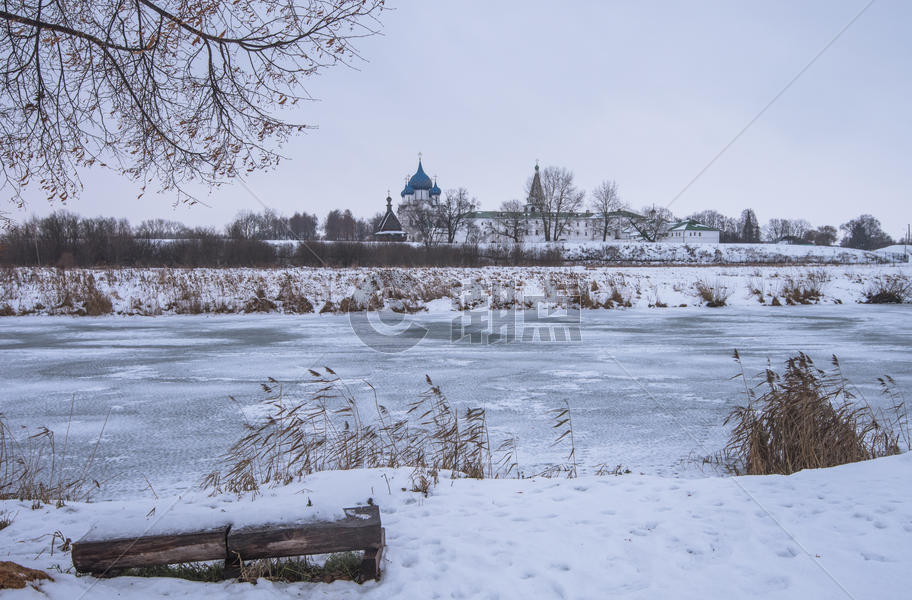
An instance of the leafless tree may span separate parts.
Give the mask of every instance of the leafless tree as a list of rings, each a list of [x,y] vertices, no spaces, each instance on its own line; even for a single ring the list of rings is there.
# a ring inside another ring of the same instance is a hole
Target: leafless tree
[[[185,236],[189,229],[183,224],[176,221],[157,218],[142,221],[135,229],[135,234],[137,238],[152,239],[178,239]]]
[[[289,218],[288,225],[294,238],[301,240],[309,240],[316,239],[317,235],[318,217],[314,214],[310,214],[306,212],[300,213],[296,212],[293,216]]]
[[[495,219],[492,225],[493,231],[496,235],[510,240],[516,243],[521,243],[528,233],[528,220],[524,210],[524,204],[515,199],[503,202],[500,206],[501,218]]]
[[[311,98],[302,87],[308,77],[327,67],[356,60],[355,40],[375,33],[383,0],[48,0],[4,0],[0,10],[0,186],[8,190],[14,203],[23,205],[23,192],[36,182],[49,201],[65,201],[80,193],[79,169],[101,164],[145,183],[155,178],[163,190],[174,190],[180,200],[192,200],[185,187],[191,181],[217,185],[239,174],[274,166],[280,158],[277,151],[282,142],[310,125],[283,120],[279,111]]]
[[[720,230],[720,242],[725,243],[740,242],[740,228],[738,220],[724,215],[715,210],[709,209],[690,214],[687,218],[697,222]]]
[[[668,228],[676,219],[669,209],[662,207],[653,206],[644,208],[640,213],[644,218],[628,218],[628,224],[636,230],[645,241],[656,242],[666,232]]]
[[[845,234],[841,242],[842,247],[857,248],[867,250],[872,250],[890,245],[894,242],[889,235],[882,230],[880,221],[871,215],[864,214],[843,224],[839,227]]]
[[[804,234],[803,239],[816,245],[825,246],[829,246],[833,245],[838,237],[838,231],[834,226],[828,225],[824,225],[808,231]]]
[[[478,204],[476,198],[470,198],[465,187],[447,191],[443,199],[438,204],[441,226],[447,238],[447,243],[453,243],[460,228],[468,217],[477,210]]]
[[[358,239],[358,227],[357,222],[349,208],[344,210],[337,209],[332,209],[324,220],[324,239],[334,241],[352,241]]]
[[[407,232],[416,240],[428,247],[437,246],[446,232],[441,219],[441,212],[436,204],[428,200],[416,200],[399,204],[397,212],[401,223]]]
[[[593,191],[591,204],[593,212],[600,216],[602,224],[602,241],[606,241],[609,232],[613,226],[617,226],[618,222],[617,211],[625,207],[622,202],[618,193],[618,185],[612,180],[605,180]]]
[[[775,242],[788,238],[802,238],[811,228],[810,224],[806,220],[800,219],[772,218],[764,228],[767,241]]]
[[[576,188],[573,173],[566,168],[550,166],[541,170],[540,194],[535,188],[535,177],[530,184],[527,189],[530,200],[535,207],[541,220],[546,241],[559,240],[564,231],[568,226],[575,212],[579,211],[583,204],[585,197],[585,192]]]
[[[245,210],[239,212],[233,221],[225,226],[225,233],[227,237],[234,239],[257,239],[260,226],[260,216],[250,210]]]

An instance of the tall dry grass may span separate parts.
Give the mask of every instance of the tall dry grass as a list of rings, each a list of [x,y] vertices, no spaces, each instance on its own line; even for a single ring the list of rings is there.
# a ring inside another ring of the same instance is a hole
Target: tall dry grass
[[[842,374],[836,356],[832,360],[832,370],[828,372],[818,368],[806,354],[800,353],[788,359],[782,374],[767,368],[759,396],[745,375],[737,350],[734,356],[739,365],[748,403],[732,410],[724,423],[732,427],[728,443],[718,459],[730,472],[748,475],[789,474],[808,468],[823,468],[897,454],[910,448],[910,432],[907,412],[902,398],[890,378],[881,379],[881,385],[892,401],[892,407],[887,411],[874,409],[855,392]]]
[[[303,400],[289,397],[284,385],[273,379],[264,384],[266,416],[258,421],[246,424],[246,432],[222,458],[220,467],[204,477],[203,487],[214,492],[255,493],[265,486],[285,485],[301,477],[319,471],[382,467],[410,467],[416,470],[416,478],[424,477],[428,482],[444,470],[457,476],[483,478],[507,475],[519,469],[512,461],[506,471],[494,468],[505,462],[492,451],[485,409],[468,407],[463,414],[454,409],[440,388],[427,376],[427,389],[408,408],[406,414],[395,417],[379,402],[375,389],[364,381],[371,396],[367,413],[350,385],[329,368],[318,370],[310,370],[310,380],[306,382],[307,394]]]
[[[69,443],[69,433],[73,407],[71,403],[71,411],[62,445],[58,445],[54,432],[45,426],[33,431],[25,429],[17,436],[4,416],[0,413],[0,499],[14,499],[33,502],[33,508],[45,504],[53,504],[59,507],[70,501],[84,502],[89,500],[95,490],[102,486],[93,475],[93,466],[106,423],[106,419],[90,454],[83,464],[72,465],[68,455]]]
[[[445,471],[453,477],[477,478],[578,477],[579,470],[569,402],[552,412],[556,437],[554,444],[568,447],[567,461],[549,466],[536,474],[526,475],[520,467],[517,436],[509,435],[493,444],[485,408],[455,409],[439,386],[426,376],[426,389],[398,415],[393,415],[379,400],[375,388],[367,382],[359,381],[370,398],[359,398],[352,386],[327,366],[320,370],[310,370],[303,400],[290,394],[285,385],[271,378],[261,386],[267,397],[262,403],[265,413],[261,418],[245,424],[246,433],[221,457],[219,466],[204,478],[202,487],[214,493],[258,493],[265,487],[286,485],[314,472],[380,467],[413,469],[412,479],[413,491],[427,493]]]

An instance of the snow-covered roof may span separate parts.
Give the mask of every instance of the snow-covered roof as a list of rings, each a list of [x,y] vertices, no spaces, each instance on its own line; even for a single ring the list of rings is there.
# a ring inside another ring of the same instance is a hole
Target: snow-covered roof
[[[670,225],[668,231],[720,231],[719,229],[707,226],[691,219],[690,219]]]

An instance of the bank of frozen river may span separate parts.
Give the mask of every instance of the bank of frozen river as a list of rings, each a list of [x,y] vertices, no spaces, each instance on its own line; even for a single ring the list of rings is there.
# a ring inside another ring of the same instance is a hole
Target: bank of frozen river
[[[363,268],[195,269],[139,268],[92,269],[14,268],[0,271],[0,315],[127,315],[222,314],[264,312],[303,314],[313,312],[348,312],[382,307],[407,312],[453,312],[480,305],[502,308],[552,305],[606,308],[630,307],[659,309],[715,305],[723,302],[731,306],[807,304],[853,304],[866,301],[871,294],[886,289],[901,290],[900,301],[912,302],[912,263],[797,266],[738,266],[724,265],[632,267],[599,267]]]

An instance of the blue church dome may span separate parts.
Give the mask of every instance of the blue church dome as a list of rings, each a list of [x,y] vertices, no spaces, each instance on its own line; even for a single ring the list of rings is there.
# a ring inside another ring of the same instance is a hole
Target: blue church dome
[[[414,194],[414,190],[411,185],[407,184],[406,184],[405,188],[402,191],[400,195],[401,197],[405,197],[405,196]]]
[[[435,182],[433,187],[430,189],[429,194],[431,196],[440,196],[441,194],[441,189],[437,186]]]
[[[419,159],[419,164],[417,172],[412,177],[409,181],[407,187],[410,187],[415,190],[430,190],[433,185],[431,178],[424,172],[421,161]]]

